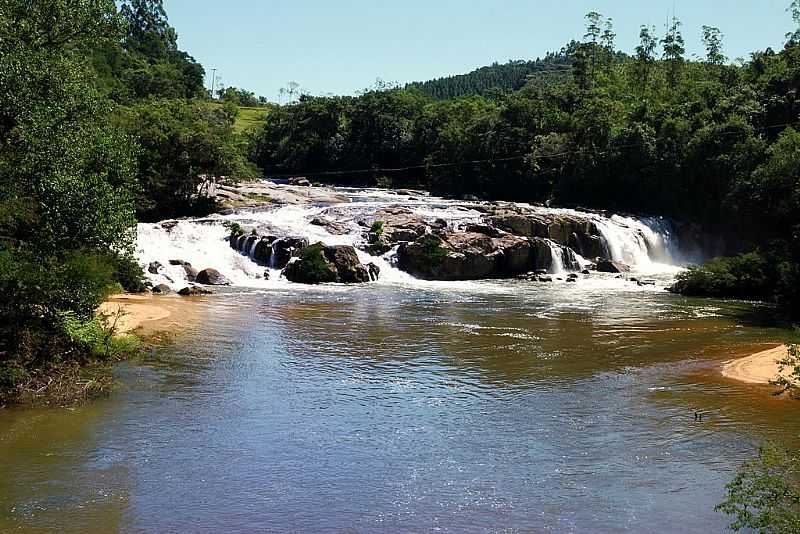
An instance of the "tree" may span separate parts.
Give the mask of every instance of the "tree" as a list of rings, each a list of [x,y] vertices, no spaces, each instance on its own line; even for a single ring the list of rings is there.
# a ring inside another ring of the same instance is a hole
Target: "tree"
[[[91,321],[120,264],[130,265],[135,228],[133,201],[135,188],[133,148],[130,139],[110,122],[111,106],[99,93],[87,57],[96,45],[119,37],[121,24],[111,0],[56,0],[37,2],[22,0],[0,0],[0,193],[0,364],[0,393],[25,379],[31,370],[58,361],[84,358],[87,348],[76,343],[66,325],[66,320]]]
[[[668,68],[668,81],[671,87],[675,87],[678,84],[684,61],[685,47],[684,40],[680,31],[681,22],[673,16],[671,24],[668,28],[665,36],[661,41],[663,49],[663,59],[667,62]]]
[[[707,53],[706,58],[708,63],[712,65],[720,65],[724,63],[727,58],[722,52],[722,40],[723,36],[718,28],[704,25],[702,28],[702,41]]]
[[[793,46],[800,43],[800,0],[792,0],[790,5],[786,10],[791,13],[792,19],[798,28],[793,32],[786,33],[787,42],[787,46]]]
[[[649,83],[650,75],[655,59],[654,55],[658,42],[655,33],[655,27],[650,27],[642,25],[640,29],[640,42],[636,49],[636,55],[638,79],[641,92],[645,92]]]
[[[735,520],[730,526],[733,531],[751,529],[762,534],[791,534],[800,531],[800,459],[796,454],[770,444],[760,447],[757,458],[746,463],[739,471],[734,480],[726,486],[728,492],[726,500],[715,508],[716,510],[734,516]]]

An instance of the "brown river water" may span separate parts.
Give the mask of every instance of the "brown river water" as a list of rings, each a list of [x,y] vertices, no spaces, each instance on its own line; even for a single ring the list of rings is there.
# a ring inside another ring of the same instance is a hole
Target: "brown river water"
[[[194,316],[172,342],[144,362],[118,366],[119,390],[106,399],[73,408],[0,409],[0,532],[673,532],[723,532],[729,520],[713,511],[736,467],[765,439],[797,446],[800,423],[794,402],[770,396],[770,388],[744,385],[720,377],[720,362],[781,342],[786,332],[768,325],[759,309],[750,304],[688,299],[635,287],[517,282],[478,282],[463,290],[446,287],[380,287],[254,290],[217,294],[196,305]],[[694,421],[695,410],[706,414],[702,422]]]

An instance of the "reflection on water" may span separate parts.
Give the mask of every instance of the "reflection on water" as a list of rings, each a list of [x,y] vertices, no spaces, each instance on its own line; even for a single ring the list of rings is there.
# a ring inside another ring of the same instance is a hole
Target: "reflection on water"
[[[791,416],[792,403],[770,397],[764,388],[739,385],[719,377],[718,362],[779,339],[780,332],[743,321],[748,305],[683,299],[662,293],[492,282],[486,291],[363,288],[222,295],[212,298],[200,326],[191,327],[149,364],[120,366],[124,389],[110,399],[71,410],[0,410],[0,531],[138,532],[301,531],[339,530],[395,532],[432,530],[615,531],[707,532],[723,530],[727,519],[712,512],[733,470],[763,438],[796,443],[800,424]],[[707,414],[703,424],[692,420],[695,409]]]

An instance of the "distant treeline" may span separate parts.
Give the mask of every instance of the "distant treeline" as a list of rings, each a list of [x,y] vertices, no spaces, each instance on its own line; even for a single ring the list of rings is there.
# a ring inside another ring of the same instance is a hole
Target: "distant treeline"
[[[448,99],[471,95],[480,95],[489,96],[500,93],[519,90],[528,83],[553,84],[563,83],[572,77],[571,62],[567,48],[558,53],[548,53],[545,58],[532,61],[513,60],[503,64],[498,63],[477,69],[467,74],[444,77],[429,81],[406,84],[407,90],[417,90],[423,94],[435,99]]]

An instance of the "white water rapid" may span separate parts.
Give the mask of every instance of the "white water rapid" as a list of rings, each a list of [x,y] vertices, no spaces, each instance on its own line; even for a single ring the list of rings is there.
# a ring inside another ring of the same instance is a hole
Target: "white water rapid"
[[[449,228],[459,228],[469,224],[482,222],[481,203],[453,201],[430,197],[410,197],[383,190],[340,189],[336,191],[350,197],[352,202],[330,206],[290,205],[252,210],[244,209],[228,214],[150,224],[138,224],[137,258],[145,270],[156,261],[160,266],[155,273],[146,273],[152,284],[166,284],[175,290],[188,286],[182,265],[171,265],[170,260],[189,262],[195,269],[215,268],[236,286],[257,288],[284,287],[300,288],[300,284],[291,284],[280,276],[280,271],[259,265],[252,258],[257,240],[252,240],[247,255],[229,247],[227,224],[235,222],[246,228],[266,229],[275,235],[305,237],[311,244],[320,241],[328,245],[352,245],[357,247],[364,242],[365,227],[362,221],[370,220],[379,208],[404,207],[430,221],[443,220]],[[615,215],[608,217],[596,213],[521,205],[535,213],[576,216],[595,223],[610,258],[631,265],[633,273],[650,276],[662,274],[671,276],[682,267],[675,265],[678,254],[673,230],[667,220],[656,218],[639,219]],[[429,282],[418,280],[398,269],[394,263],[396,249],[376,258],[358,249],[359,257],[364,264],[372,262],[381,268],[379,284],[420,286],[442,284],[466,286],[466,282]],[[554,275],[583,270],[591,263],[568,247],[548,239],[547,243],[551,250],[550,272]],[[310,224],[318,216],[337,223],[337,233],[331,233],[323,226]]]

